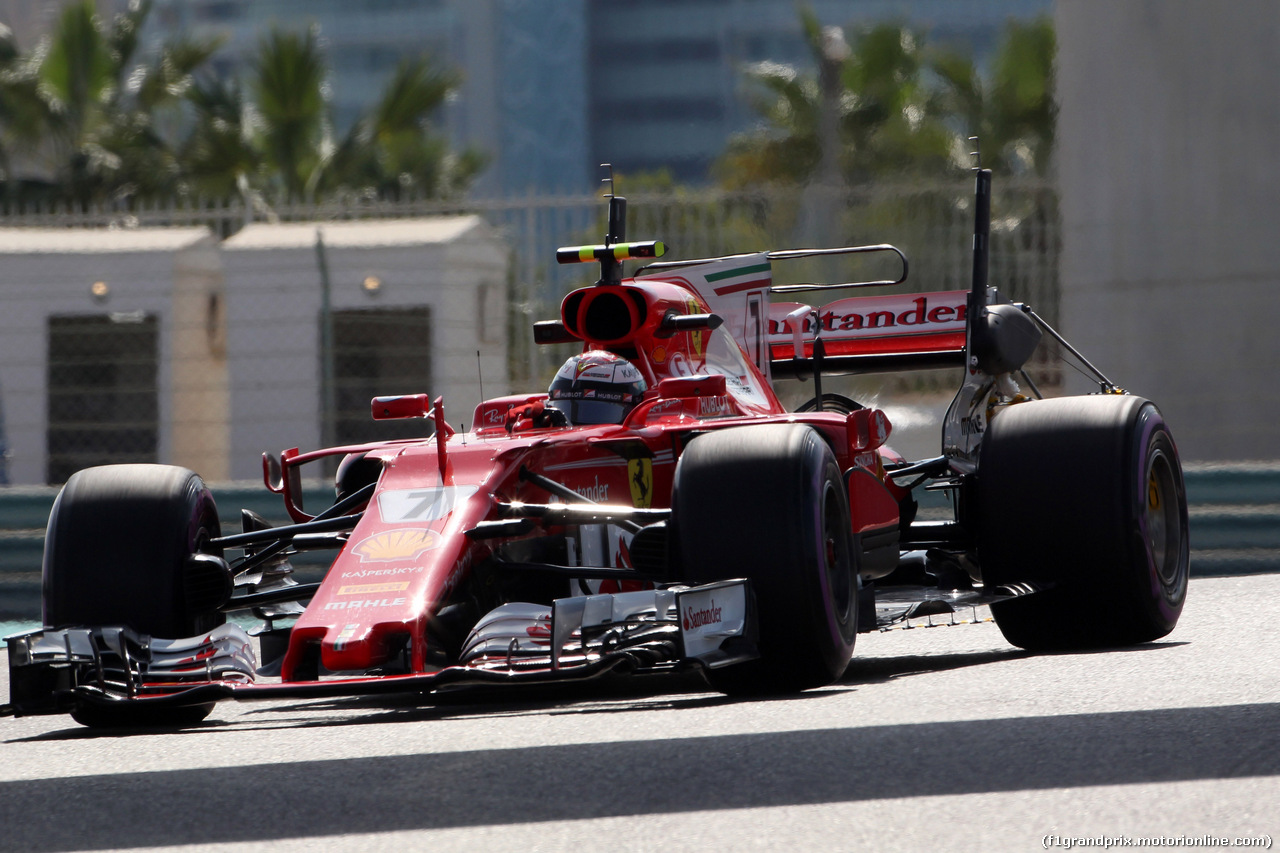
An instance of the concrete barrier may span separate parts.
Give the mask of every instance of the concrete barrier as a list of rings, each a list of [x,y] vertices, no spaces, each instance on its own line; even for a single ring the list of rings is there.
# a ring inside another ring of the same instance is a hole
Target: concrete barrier
[[[41,610],[40,598],[41,568],[45,531],[49,514],[58,491],[57,487],[0,487],[0,621],[24,621],[39,618]],[[281,498],[269,492],[258,481],[211,485],[218,507],[223,533],[239,532],[241,528],[241,509],[250,509],[276,524],[290,523]],[[293,559],[300,580],[318,580],[327,566],[325,552],[302,554]],[[304,482],[303,503],[308,508],[329,506],[333,499],[333,486],[318,480]]]
[[[1280,571],[1280,463],[1188,465],[1185,472],[1190,513],[1193,576],[1232,575]],[[40,611],[40,575],[45,525],[58,489],[41,487],[13,487],[0,489],[0,620],[38,620]],[[212,486],[225,533],[240,530],[240,508],[251,509],[273,522],[284,523],[288,520],[279,497],[266,491],[259,483],[236,483]],[[301,579],[317,579],[327,564],[326,553],[300,555],[295,561]],[[317,481],[306,484],[303,503],[309,507],[325,507],[332,498],[331,486]],[[933,501],[944,500],[935,493]]]
[[[1193,575],[1233,575],[1280,571],[1280,462],[1188,465],[1185,470],[1190,519]]]

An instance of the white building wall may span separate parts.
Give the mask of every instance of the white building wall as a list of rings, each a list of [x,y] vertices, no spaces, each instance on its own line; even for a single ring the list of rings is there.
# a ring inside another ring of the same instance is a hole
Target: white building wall
[[[319,272],[314,248],[306,245],[270,250],[237,250],[233,238],[222,249],[227,279],[228,370],[232,390],[230,442],[231,476],[235,480],[261,477],[260,454],[265,451],[276,453],[290,447],[314,448],[320,444],[318,353]]]
[[[332,309],[426,306],[432,310],[433,388],[387,389],[387,393],[425,393],[444,397],[450,424],[468,423],[479,398],[475,350],[482,349],[485,395],[494,397],[507,392],[506,329],[506,249],[478,216],[437,219],[321,224],[330,283]],[[222,244],[227,281],[229,371],[232,390],[230,454],[233,479],[260,478],[262,453],[298,447],[305,451],[321,446],[320,276],[316,246],[316,224],[252,225]],[[484,329],[479,327],[477,301],[482,292],[489,297]],[[372,295],[361,286],[368,275],[379,278],[382,286]]]
[[[1280,164],[1275,143],[1280,137],[1280,4],[1267,0],[1161,2],[1157,0],[1072,0],[1057,3],[1059,120],[1058,157],[1064,236],[1062,263],[1062,327],[1067,337],[1117,383],[1160,404],[1170,422],[1185,460],[1273,459],[1280,412],[1280,337],[1274,329],[1280,303]]]
[[[320,279],[315,246],[316,225],[251,226],[220,246],[207,229],[139,229],[124,231],[61,229],[0,229],[0,380],[11,483],[43,484],[46,464],[48,317],[55,315],[147,312],[158,318],[158,462],[190,466],[211,481],[260,478],[262,451],[320,447]],[[506,248],[479,217],[323,224],[334,310],[376,307],[427,306],[432,310],[432,387],[386,389],[386,393],[424,392],[445,397],[447,418],[456,427],[469,423],[481,391],[491,397],[508,393]],[[95,281],[106,282],[110,294],[102,301],[89,290]],[[373,296],[360,286],[369,275],[383,284]]]
[[[227,367],[225,304],[221,255],[212,234],[173,256],[172,322],[169,328],[171,359],[166,360],[170,378],[161,397],[170,410],[162,434],[167,451],[160,459],[193,469],[209,481],[225,481],[229,476],[228,422],[230,409],[230,391]]]
[[[110,312],[155,314],[158,325],[158,460],[189,465],[211,480],[226,477],[225,447],[220,450],[218,435],[225,432],[225,394],[219,398],[219,367],[212,351],[200,345],[211,330],[217,337],[216,317],[213,330],[203,310],[222,287],[215,237],[204,227],[121,231],[68,229],[0,229],[0,292],[4,298],[0,317],[0,392],[3,398],[10,481],[15,484],[44,484],[46,459],[48,318],[55,315],[100,315]],[[211,397],[184,400],[178,404],[187,428],[209,435],[209,441],[174,442],[174,376],[198,375]],[[90,287],[99,280],[110,288],[106,299],[94,299]],[[175,303],[175,291],[187,294],[188,305]],[[175,353],[175,339],[184,338]]]

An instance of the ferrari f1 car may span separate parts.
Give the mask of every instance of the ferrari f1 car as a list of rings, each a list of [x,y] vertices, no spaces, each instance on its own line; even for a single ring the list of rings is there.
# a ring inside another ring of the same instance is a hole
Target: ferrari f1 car
[[[535,324],[536,341],[581,346],[547,392],[482,401],[467,433],[449,427],[443,401],[422,395],[374,398],[373,418],[427,418],[433,436],[263,457],[266,487],[281,495],[291,522],[278,527],[245,510],[240,532],[221,532],[213,497],[195,472],[167,465],[121,465],[88,469],[71,476],[51,510],[43,566],[43,629],[7,638],[11,684],[7,715],[69,713],[84,725],[185,724],[202,719],[218,700],[438,691],[470,685],[583,680],[617,672],[658,673],[697,668],[725,694],[777,694],[827,685],[845,673],[857,636],[918,616],[987,607],[1010,643],[1031,650],[1109,647],[1150,641],[1171,632],[1183,607],[1189,572],[1187,509],[1178,451],[1158,408],[1112,384],[1026,305],[1006,302],[987,282],[991,172],[977,171],[973,280],[968,291],[823,298],[830,290],[899,284],[907,278],[907,259],[892,245],[765,252],[699,260],[661,261],[662,243],[626,241],[624,199],[612,196],[604,244],[558,250],[560,262],[599,262],[600,281],[567,294],[558,319]],[[884,412],[821,389],[824,375],[961,367],[963,380],[943,423],[939,456],[908,461],[888,448],[891,425]],[[894,280],[773,285],[773,265],[793,258],[880,252],[900,274]],[[1098,380],[1097,394],[1043,400],[1023,367],[1046,333]],[[314,513],[301,504],[303,465],[336,456],[336,502]],[[320,548],[337,552],[322,582],[300,583],[290,556]],[[780,403],[773,384],[787,378],[813,384],[813,398],[792,412]],[[922,489],[949,494],[952,518],[917,520]],[[622,263],[633,258],[649,264],[624,278]],[[785,301],[803,292],[816,304]]]

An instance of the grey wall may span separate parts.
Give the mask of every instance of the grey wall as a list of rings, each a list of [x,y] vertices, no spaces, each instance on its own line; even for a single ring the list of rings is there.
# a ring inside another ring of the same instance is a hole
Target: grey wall
[[[1280,5],[1272,0],[1183,0],[1175,3],[1162,0],[1067,0],[1057,4],[1060,121],[1057,153],[1064,228],[1062,325],[1067,336],[1119,384],[1158,403],[1172,425],[1184,460],[1274,459],[1280,418],[1280,336],[1276,335],[1280,301]]]

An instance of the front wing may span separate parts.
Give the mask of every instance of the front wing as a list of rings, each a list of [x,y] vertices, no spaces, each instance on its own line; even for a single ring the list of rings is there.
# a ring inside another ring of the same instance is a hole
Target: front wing
[[[228,624],[201,636],[168,641],[139,634],[126,627],[82,627],[44,630],[8,637],[10,704],[0,706],[0,716],[67,713],[81,706],[187,707],[229,699],[313,698],[403,693],[425,693],[474,685],[549,683],[589,680],[613,672],[658,672],[691,666],[717,668],[757,658],[755,602],[747,580],[739,579],[698,586],[557,599],[551,607],[523,604],[504,605],[482,618],[467,641],[459,663],[433,672],[381,675],[333,674],[308,681],[259,681],[251,637],[238,625]]]

